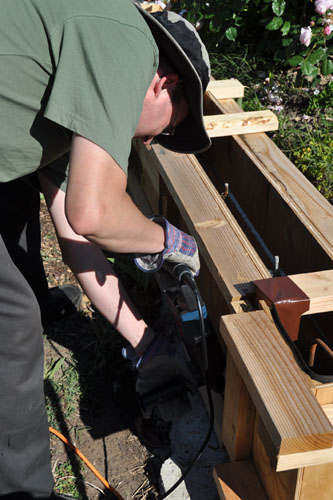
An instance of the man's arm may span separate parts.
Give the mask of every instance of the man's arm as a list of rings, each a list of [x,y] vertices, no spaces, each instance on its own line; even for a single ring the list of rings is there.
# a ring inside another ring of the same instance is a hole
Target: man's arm
[[[132,201],[126,191],[127,177],[119,166],[107,152],[92,142],[78,135],[74,135],[72,144],[68,186],[66,196],[66,215],[69,223],[74,231],[85,238],[106,250],[123,253],[157,253],[164,249],[165,234],[161,226],[151,221],[140,212]]]

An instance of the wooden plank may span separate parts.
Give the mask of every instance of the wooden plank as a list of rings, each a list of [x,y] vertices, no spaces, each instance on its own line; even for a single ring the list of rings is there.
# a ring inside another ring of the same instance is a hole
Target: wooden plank
[[[264,110],[262,111],[256,111],[228,114],[221,114],[204,116],[204,125],[210,138],[229,136],[234,135],[255,133],[271,131],[278,129],[278,118],[269,110]]]
[[[224,410],[223,419],[222,440],[230,458],[232,461],[248,459],[251,455],[255,409],[247,389],[229,352],[227,354],[227,362],[225,376]]]
[[[242,98],[244,95],[244,86],[236,79],[230,79],[228,80],[213,80],[208,83],[207,89],[217,100],[221,99],[236,98]]]
[[[303,315],[313,314],[322,312],[333,311],[333,270],[328,270],[319,272],[295,275],[290,275],[289,277],[310,299],[310,308]]]
[[[333,258],[333,207],[329,203],[293,164],[287,158],[266,134],[250,134],[233,137],[233,141],[237,144],[266,178],[303,224],[318,242],[332,260]],[[214,109],[219,109],[224,113],[234,113],[243,111],[234,100],[229,99],[219,102],[208,91],[207,96],[214,104]]]
[[[180,212],[191,234],[196,238],[202,259],[206,261],[210,273],[228,302],[242,299],[252,290],[250,281],[270,276],[266,268],[248,241],[243,232],[198,162],[193,155],[183,155],[174,153],[165,149],[159,145],[153,145],[150,152],[143,150],[144,146],[138,142],[137,146],[141,161],[150,161],[156,166]]]
[[[333,428],[319,404],[313,395],[290,351],[277,330],[267,317],[263,310],[221,317],[221,334],[233,358],[242,378],[271,438],[274,445],[274,451],[270,458],[277,471],[292,469],[305,466],[333,462]]]
[[[253,465],[251,461],[247,460],[248,461],[242,461],[215,465],[213,472],[214,477],[218,491],[221,500],[267,500],[266,496]]]

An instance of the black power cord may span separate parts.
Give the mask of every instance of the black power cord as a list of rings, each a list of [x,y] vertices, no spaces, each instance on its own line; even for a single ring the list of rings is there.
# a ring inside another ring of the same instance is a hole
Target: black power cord
[[[179,280],[182,280],[188,284],[192,290],[195,296],[197,304],[197,308],[199,316],[200,327],[202,338],[203,355],[204,365],[204,372],[203,376],[206,387],[208,400],[209,411],[210,417],[208,430],[205,439],[194,457],[189,464],[181,476],[172,487],[159,497],[160,500],[164,499],[168,496],[181,484],[192,469],[197,461],[200,457],[210,438],[213,430],[214,420],[214,410],[212,397],[208,374],[208,363],[207,346],[204,321],[200,297],[199,291],[190,271],[187,266],[181,265],[181,272],[179,276]]]

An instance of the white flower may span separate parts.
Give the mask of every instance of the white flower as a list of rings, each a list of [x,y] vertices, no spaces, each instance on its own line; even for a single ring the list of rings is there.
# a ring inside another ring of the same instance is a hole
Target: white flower
[[[315,9],[318,14],[323,15],[325,14],[327,10],[333,9],[333,0],[315,0]]]
[[[309,26],[305,28],[301,28],[301,32],[300,37],[299,39],[301,44],[303,44],[308,47],[310,44],[312,35],[312,31],[310,26]]]

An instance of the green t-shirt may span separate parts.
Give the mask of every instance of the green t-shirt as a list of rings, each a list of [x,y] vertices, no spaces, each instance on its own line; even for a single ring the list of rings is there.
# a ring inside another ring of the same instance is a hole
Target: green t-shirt
[[[72,131],[86,137],[108,152],[125,172],[133,136],[140,114],[144,97],[156,71],[158,63],[158,50],[147,24],[130,0],[0,0],[0,183],[24,176],[52,163],[63,165],[64,154],[69,151]]]

